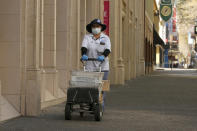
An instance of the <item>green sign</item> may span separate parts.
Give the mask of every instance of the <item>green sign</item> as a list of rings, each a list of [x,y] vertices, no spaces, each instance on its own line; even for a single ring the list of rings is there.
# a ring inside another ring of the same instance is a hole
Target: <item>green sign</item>
[[[161,4],[171,4],[171,0],[161,0]]]
[[[172,11],[173,13],[172,8],[172,4],[160,4],[160,15],[162,19],[166,22],[172,17]]]

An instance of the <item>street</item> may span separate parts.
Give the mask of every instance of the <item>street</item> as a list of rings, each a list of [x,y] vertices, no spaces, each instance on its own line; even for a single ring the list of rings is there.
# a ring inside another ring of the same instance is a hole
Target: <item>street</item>
[[[85,114],[84,118],[80,118],[79,114],[73,114],[73,117],[71,121],[64,121],[64,107],[65,103],[45,109],[39,117],[22,117],[9,120],[0,124],[0,131],[197,131],[197,72],[195,71],[157,71],[148,76],[140,77],[131,81],[127,81],[124,86],[120,86],[116,85],[111,87],[111,91],[107,93],[107,97],[106,108],[102,121],[98,122],[94,121],[94,116],[87,114]]]

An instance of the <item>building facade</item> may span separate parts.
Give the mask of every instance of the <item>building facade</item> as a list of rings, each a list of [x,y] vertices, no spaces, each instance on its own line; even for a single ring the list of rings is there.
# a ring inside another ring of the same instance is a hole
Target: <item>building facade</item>
[[[145,59],[145,74],[150,74],[153,70],[153,53],[154,55],[153,50],[154,52],[153,47],[153,33],[154,29],[153,31],[154,17],[154,11],[153,13],[154,7],[154,0],[150,0],[152,1],[145,1],[145,43],[144,47],[145,55],[144,53]]]
[[[165,46],[166,44],[164,42],[166,35],[165,29],[166,29],[165,23],[160,17],[159,12],[160,4],[160,0],[155,0],[154,3],[154,24],[153,31],[154,29],[153,36],[154,37],[153,44],[154,55],[153,59],[154,58],[153,62],[155,67],[157,68],[164,67],[165,50]]]
[[[66,96],[71,70],[81,69],[82,65],[80,62],[81,55],[80,50],[83,37],[86,33],[86,25],[95,18],[100,18],[103,22],[104,18],[104,10],[106,5],[103,3],[108,0],[1,0],[0,3],[0,62],[0,115],[0,120],[4,120],[21,115],[30,116],[37,116],[43,108],[66,101]],[[146,5],[144,0],[109,0],[109,34],[112,45],[112,51],[110,57],[110,78],[111,84],[124,84],[125,80],[129,80],[145,74],[145,69],[150,73],[152,69],[151,61],[152,57],[151,54],[153,23],[151,15],[151,11],[145,11]]]
[[[144,56],[144,8],[144,1],[130,0],[116,0],[118,1],[111,0],[110,3],[110,35],[112,46],[112,52],[110,62],[111,60],[111,80],[112,84],[124,84],[124,80],[129,80],[136,77],[144,74],[145,66],[144,68],[145,63]]]

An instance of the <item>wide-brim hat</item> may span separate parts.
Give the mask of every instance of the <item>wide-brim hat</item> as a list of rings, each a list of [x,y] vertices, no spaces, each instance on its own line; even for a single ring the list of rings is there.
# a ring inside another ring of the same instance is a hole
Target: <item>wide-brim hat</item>
[[[86,30],[90,33],[92,33],[92,25],[94,24],[98,24],[102,26],[101,32],[102,30],[103,32],[106,28],[106,25],[104,23],[103,25],[100,19],[95,19],[89,23],[86,27]]]

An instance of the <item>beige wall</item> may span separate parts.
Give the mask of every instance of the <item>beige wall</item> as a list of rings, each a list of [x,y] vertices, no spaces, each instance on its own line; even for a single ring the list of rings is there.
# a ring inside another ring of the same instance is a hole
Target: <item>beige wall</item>
[[[153,31],[154,15],[154,0],[150,0],[148,3],[146,0],[145,5],[146,5],[145,16],[145,46],[144,44],[145,50],[145,73],[148,74],[152,72],[153,70]]]
[[[125,80],[129,80],[138,77],[136,76],[144,75],[145,70],[144,53],[144,1],[132,0],[116,0],[118,1],[111,0],[110,3],[110,36],[112,44],[112,52],[110,61],[111,65],[111,77],[110,77],[112,84],[124,84]]]
[[[156,0],[147,0],[149,1],[145,0],[146,2],[145,6],[146,4],[146,11],[149,16],[150,20],[153,21],[154,19],[153,8],[154,10],[154,1]]]
[[[21,50],[20,45],[20,1],[16,0],[1,0],[0,3],[0,78],[2,85],[2,95],[6,97],[11,104],[19,111],[20,111],[20,97],[21,77],[21,67],[20,54]]]
[[[66,100],[66,94],[70,77],[70,71],[73,70],[80,69],[82,65],[79,60],[81,56],[80,52],[81,44],[84,35],[87,33],[85,27],[92,19],[97,18],[103,19],[104,0],[1,0],[0,3],[0,59],[0,78],[2,85],[2,93],[5,97],[18,112],[23,115],[34,116],[39,114],[42,108],[56,104]],[[144,50],[144,1],[132,0],[110,0],[110,37],[112,45],[112,52],[110,56],[110,79],[112,84],[124,84],[125,80],[133,79],[141,75],[144,75],[145,69]]]

